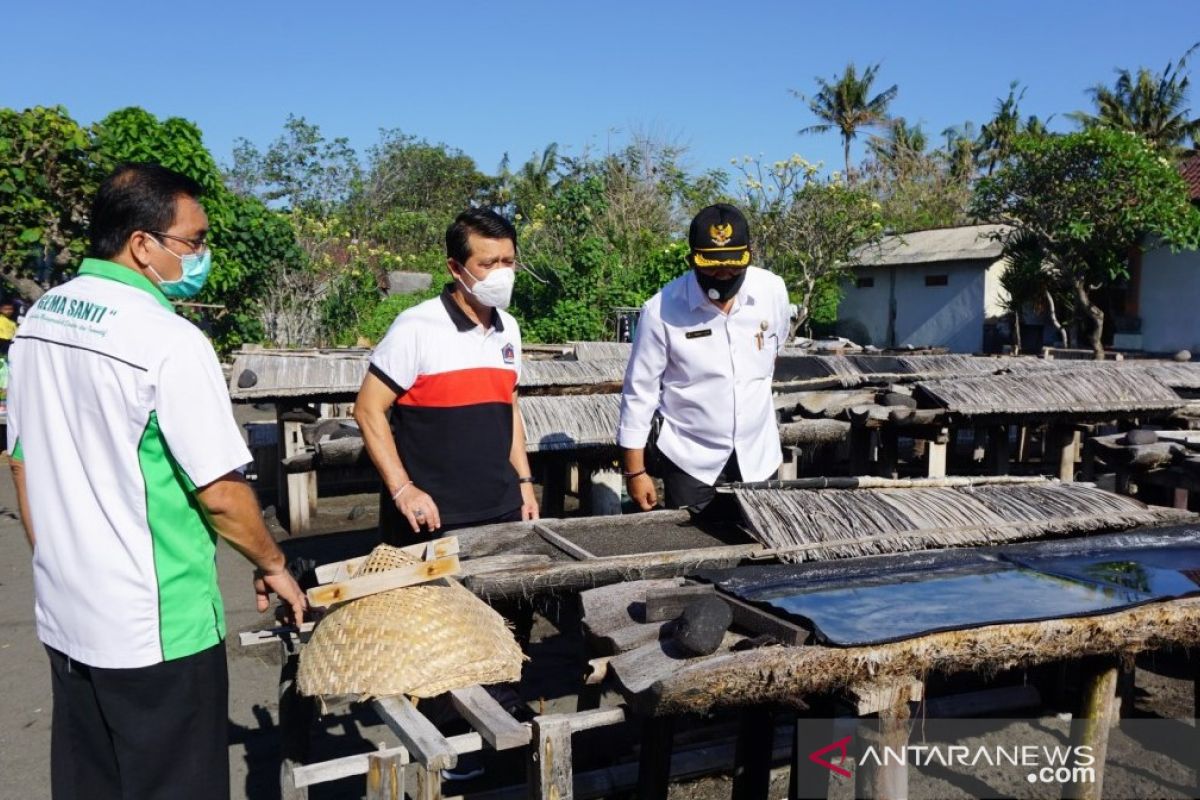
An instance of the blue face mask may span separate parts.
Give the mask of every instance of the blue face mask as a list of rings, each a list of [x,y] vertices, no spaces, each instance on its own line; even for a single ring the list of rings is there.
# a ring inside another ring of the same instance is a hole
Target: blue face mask
[[[181,299],[194,297],[200,292],[204,285],[211,268],[211,251],[207,249],[201,254],[190,254],[181,256],[171,251],[161,244],[154,240],[162,249],[180,259],[182,273],[179,279],[171,281],[164,280],[152,266],[148,266],[158,279],[158,287],[167,298]]]

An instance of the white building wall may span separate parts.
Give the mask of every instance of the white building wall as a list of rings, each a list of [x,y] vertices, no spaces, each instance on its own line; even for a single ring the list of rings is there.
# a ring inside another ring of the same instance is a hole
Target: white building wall
[[[1149,352],[1164,353],[1187,349],[1195,353],[1200,352],[1200,258],[1200,251],[1193,250],[1173,252],[1167,247],[1160,247],[1146,252],[1143,257],[1139,305],[1142,322],[1142,349]]]
[[[999,307],[999,265],[976,261],[961,261],[860,268],[855,277],[875,278],[871,288],[857,288],[854,281],[847,283],[839,310],[839,320],[847,331],[861,325],[871,338],[870,344],[883,347],[888,346],[889,305],[894,292],[895,300],[895,346],[944,346],[952,352],[969,353],[982,352],[984,324],[990,312]],[[926,285],[927,276],[945,276],[945,285]]]

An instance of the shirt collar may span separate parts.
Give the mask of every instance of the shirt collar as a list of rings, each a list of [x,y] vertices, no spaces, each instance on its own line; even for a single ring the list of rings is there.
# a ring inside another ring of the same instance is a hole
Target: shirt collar
[[[448,282],[444,287],[440,297],[441,301],[456,329],[460,332],[467,332],[472,330],[476,327],[476,323],[468,317],[452,296],[456,286],[455,282]],[[504,328],[501,316],[498,310],[492,309],[491,329],[497,332],[503,332]]]
[[[687,297],[689,306],[693,311],[705,307],[711,307],[716,311],[716,307],[712,305],[699,284],[694,270],[690,270],[686,284]],[[748,275],[735,297],[730,312],[732,313],[743,305],[754,305],[754,297],[748,286],[750,276]]]
[[[91,276],[115,281],[147,292],[162,306],[174,314],[175,308],[156,285],[143,275],[125,266],[111,261],[94,258],[84,258],[77,273],[80,276]]]

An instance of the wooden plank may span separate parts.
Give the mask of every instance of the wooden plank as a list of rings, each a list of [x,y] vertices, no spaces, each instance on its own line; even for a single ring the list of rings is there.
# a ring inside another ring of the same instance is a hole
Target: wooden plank
[[[414,769],[416,778],[415,783],[415,793],[412,800],[442,800],[442,789],[441,770],[416,766],[409,769]]]
[[[484,740],[496,750],[505,750],[523,746],[531,741],[531,730],[520,723],[510,714],[484,689],[479,684],[461,689],[451,690],[450,694],[453,705],[459,712],[481,735]]]
[[[581,561],[595,559],[595,555],[569,540],[542,524],[535,524],[534,529],[544,540],[576,559]]]
[[[947,455],[948,443],[929,442],[926,447],[927,451],[927,477],[932,478],[941,478],[946,476],[947,470]]]
[[[924,695],[924,682],[916,678],[909,680],[903,680],[884,684],[874,683],[852,686],[847,691],[847,698],[858,716],[875,714],[908,702],[920,702]]]
[[[885,759],[883,764],[868,762],[857,765],[855,772],[856,797],[878,798],[882,800],[904,800],[908,799],[908,771],[906,761],[899,759]],[[860,745],[875,744],[877,752],[903,752],[909,741],[909,721],[910,713],[906,703],[893,708],[881,710],[878,715],[877,728],[865,741],[859,741]]]
[[[284,758],[281,763],[280,778],[280,800],[308,800],[308,791],[306,787],[297,785],[296,771],[299,767],[296,762],[290,759]]]
[[[812,637],[812,631],[727,594],[721,593],[719,597],[729,605],[733,613],[733,624],[757,634],[768,634],[781,643],[788,645],[805,645]]]
[[[368,771],[368,758],[374,753],[362,753],[307,765],[294,767],[294,782],[300,788],[364,774]],[[482,737],[475,732],[449,737],[447,740],[458,755],[480,751],[484,745]],[[408,749],[402,746],[379,750],[377,755],[399,755],[406,764],[411,759]]]
[[[400,696],[376,698],[372,704],[382,719],[401,741],[415,760],[427,769],[449,769],[457,764],[457,751],[427,718],[417,710],[409,700]]]
[[[285,625],[272,628],[239,632],[239,646],[250,646],[292,638],[299,635],[301,642],[306,642],[316,623],[310,621],[302,623],[298,630],[295,625]]]
[[[310,525],[310,508],[315,499],[310,499],[311,484],[308,477],[311,473],[285,474],[277,465],[278,485],[277,505],[283,513],[277,515],[281,522],[286,521],[289,534],[293,536],[306,532]],[[279,457],[283,460],[308,450],[303,440],[302,429],[303,423],[295,421],[286,421],[280,417],[278,424]]]
[[[457,536],[449,536],[426,542],[405,546],[399,549],[419,559],[427,561],[461,553]],[[349,580],[354,576],[370,555],[367,555],[321,565],[314,571],[318,584]]]
[[[404,800],[405,792],[405,763],[398,754],[368,753],[367,789],[366,796],[367,800]]]
[[[324,607],[394,589],[455,575],[460,572],[460,564],[457,555],[426,562],[420,562],[390,570],[354,578],[309,589],[307,595],[311,604]]]
[[[715,587],[709,584],[689,584],[682,586],[664,589],[651,589],[646,592],[645,607],[645,622],[649,623],[673,619],[679,615],[690,602],[715,593]]]
[[[533,736],[537,745],[531,749],[529,765],[529,781],[530,797],[536,800],[570,800],[574,797],[572,754],[571,727],[564,719],[552,717],[537,717],[533,722]]]

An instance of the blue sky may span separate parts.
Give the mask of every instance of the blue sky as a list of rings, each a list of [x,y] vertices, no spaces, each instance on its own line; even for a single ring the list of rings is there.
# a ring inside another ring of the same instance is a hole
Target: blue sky
[[[730,157],[760,153],[771,161],[793,153],[840,168],[841,148],[836,135],[798,136],[796,131],[814,120],[788,89],[812,92],[816,75],[830,77],[848,62],[881,63],[880,86],[900,85],[893,113],[921,123],[934,138],[951,124],[985,121],[1012,79],[1027,86],[1022,112],[1058,116],[1050,127],[1067,130],[1066,111],[1089,107],[1085,89],[1098,81],[1111,82],[1116,66],[1162,68],[1200,37],[1192,2],[1119,1],[1069,2],[709,2],[451,2],[268,2],[148,3],[15,0],[3,11],[4,47],[0,49],[0,107],[63,104],[80,122],[89,123],[120,107],[137,104],[161,117],[179,115],[198,123],[218,161],[228,163],[237,136],[264,146],[278,135],[289,112],[318,124],[327,136],[346,136],[360,153],[377,140],[379,128],[393,128],[460,148],[490,173],[507,151],[517,165],[553,140],[568,154],[617,148],[635,131],[687,146],[690,168],[728,167]],[[1192,90],[1192,107],[1200,110],[1199,88]],[[1200,56],[1190,70],[1200,81]]]

